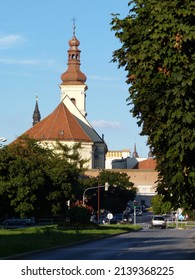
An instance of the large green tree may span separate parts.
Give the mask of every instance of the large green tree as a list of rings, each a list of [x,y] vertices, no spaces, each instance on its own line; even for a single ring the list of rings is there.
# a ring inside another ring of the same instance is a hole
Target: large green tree
[[[195,127],[194,123],[195,115],[195,105],[194,101],[195,87],[195,1],[189,0],[175,0],[171,1],[167,0],[162,1],[154,0],[138,0],[129,2],[129,14],[123,19],[118,18],[121,15],[114,15],[111,24],[116,36],[120,41],[122,45],[119,49],[114,51],[113,56],[113,61],[118,63],[119,67],[124,67],[127,72],[127,82],[129,85],[129,93],[128,104],[134,105],[130,111],[137,120],[138,125],[142,127],[141,135],[148,135],[148,143],[152,148],[157,161],[157,169],[159,173],[159,177],[158,192],[164,196],[165,200],[171,201],[174,207],[180,206],[187,208],[195,209],[195,152]]]
[[[22,138],[17,140],[17,142],[9,145],[0,150],[0,202],[1,216],[9,215],[9,216],[14,214],[22,217],[29,216],[33,216],[38,217],[42,216],[61,215],[65,212],[66,206],[66,201],[70,199],[73,195],[79,180],[80,175],[84,170],[82,166],[84,163],[80,156],[79,149],[81,148],[80,144],[75,144],[72,148],[58,143],[54,149],[50,149],[46,147],[42,147],[34,140],[27,138]]]
[[[90,178],[86,179],[88,187],[90,186],[95,187],[100,186],[104,186],[107,181],[109,185],[107,192],[104,187],[100,189],[100,209],[108,210],[114,213],[119,213],[125,210],[128,202],[134,200],[136,193],[136,189],[130,179],[127,173],[123,172],[115,172],[106,170],[102,170],[97,178]],[[98,207],[98,189],[93,189],[86,192],[87,204],[93,207],[96,211]]]

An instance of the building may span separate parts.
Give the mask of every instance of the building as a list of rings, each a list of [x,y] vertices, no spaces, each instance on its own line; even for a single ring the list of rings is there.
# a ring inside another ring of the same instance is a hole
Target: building
[[[125,159],[129,158],[130,156],[130,150],[128,149],[125,149],[121,150],[109,150],[106,154],[106,167],[104,168],[108,169],[112,169],[113,167],[113,161],[118,160],[119,160],[121,163],[123,159]],[[126,163],[126,159],[125,161],[125,162],[122,168],[127,168]],[[122,166],[122,163],[121,164]]]
[[[82,158],[88,160],[86,166],[88,170],[85,175],[98,176],[100,169],[111,169],[110,171],[127,173],[130,177],[130,179],[138,190],[136,199],[137,199],[139,203],[150,205],[150,199],[155,193],[155,189],[157,178],[157,173],[155,170],[153,162],[148,163],[148,159],[140,159],[135,147],[131,158],[130,150],[126,149],[118,151],[108,151],[107,146],[103,138],[99,136],[97,132],[93,128],[87,119],[86,100],[86,93],[88,89],[86,82],[87,78],[80,68],[81,63],[80,56],[81,52],[78,48],[80,44],[79,40],[75,37],[75,26],[73,26],[73,35],[69,42],[68,59],[68,66],[65,72],[61,76],[62,81],[60,85],[61,99],[57,107],[47,116],[41,120],[41,116],[38,104],[38,99],[36,99],[35,108],[33,114],[33,126],[23,133],[23,135],[27,135],[32,138],[37,140],[40,144],[55,147],[56,141],[71,147],[76,143],[81,143],[81,148],[80,153]],[[152,163],[153,167],[151,168]]]
[[[139,205],[144,205],[151,206],[151,199],[156,193],[156,188],[158,176],[158,172],[155,170],[156,166],[156,161],[153,157],[151,148],[148,154],[148,158],[140,158],[136,148],[136,144],[135,143],[133,152],[131,156],[130,150],[125,149],[120,151],[108,151],[106,155],[106,168],[113,172],[122,172],[127,173],[130,177],[130,181],[134,183],[134,185],[137,189],[136,199]],[[96,172],[94,171],[88,171],[91,176],[94,176]]]
[[[68,59],[68,68],[61,76],[62,83],[60,85],[61,97],[61,101],[54,111],[43,119],[41,121],[41,116],[38,105],[38,100],[36,100],[35,109],[33,115],[33,126],[22,135],[27,135],[32,138],[37,140],[40,144],[55,147],[56,141],[60,141],[60,143],[70,146],[72,146],[76,143],[81,142],[81,148],[80,153],[82,158],[88,161],[85,167],[90,168],[98,168],[105,169],[105,155],[107,151],[107,146],[103,138],[98,135],[86,118],[87,114],[86,109],[86,92],[88,88],[86,84],[86,75],[80,71],[80,55],[81,51],[79,49],[80,42],[75,35],[75,24],[73,27],[73,36],[69,42]]]
[[[156,170],[154,169],[110,169],[107,171],[113,172],[126,173],[130,178],[130,182],[134,183],[134,187],[137,188],[136,201],[137,199],[138,205],[142,205],[151,206],[151,201],[152,197],[156,194],[156,187],[157,183],[156,182],[158,178],[158,174]],[[99,174],[100,170],[96,169],[90,169],[85,172],[86,175],[93,177],[97,177]]]

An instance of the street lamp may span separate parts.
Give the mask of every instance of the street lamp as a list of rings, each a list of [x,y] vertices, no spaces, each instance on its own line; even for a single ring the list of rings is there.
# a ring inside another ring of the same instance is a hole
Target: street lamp
[[[109,191],[108,190],[109,185],[108,182],[106,182],[105,185],[100,186],[92,187],[85,189],[85,191],[83,193],[83,205],[85,205],[85,195],[88,190],[94,189],[98,189],[98,223],[99,225],[100,211],[100,188],[105,188],[105,191]]]
[[[105,188],[105,191],[108,191],[108,187],[109,187],[108,183],[106,181],[105,185],[93,187],[88,188],[84,190],[83,195],[83,205],[85,205],[85,199],[86,195],[85,195],[88,190],[96,189],[101,188]]]

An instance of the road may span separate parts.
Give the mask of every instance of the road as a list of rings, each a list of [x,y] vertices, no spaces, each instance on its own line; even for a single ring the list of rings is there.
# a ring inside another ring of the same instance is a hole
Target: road
[[[191,229],[190,230],[170,229],[149,229],[145,226],[142,231],[132,232],[112,237],[89,242],[86,242],[79,245],[62,248],[21,256],[16,259],[33,260],[195,260],[195,230]]]

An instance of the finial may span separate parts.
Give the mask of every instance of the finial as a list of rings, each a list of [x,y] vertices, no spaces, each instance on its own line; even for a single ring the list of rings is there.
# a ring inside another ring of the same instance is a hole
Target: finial
[[[75,34],[76,24],[75,26],[76,18],[74,16],[72,20],[73,22],[73,36],[75,36]]]
[[[36,101],[38,101],[38,94],[36,94]]]

